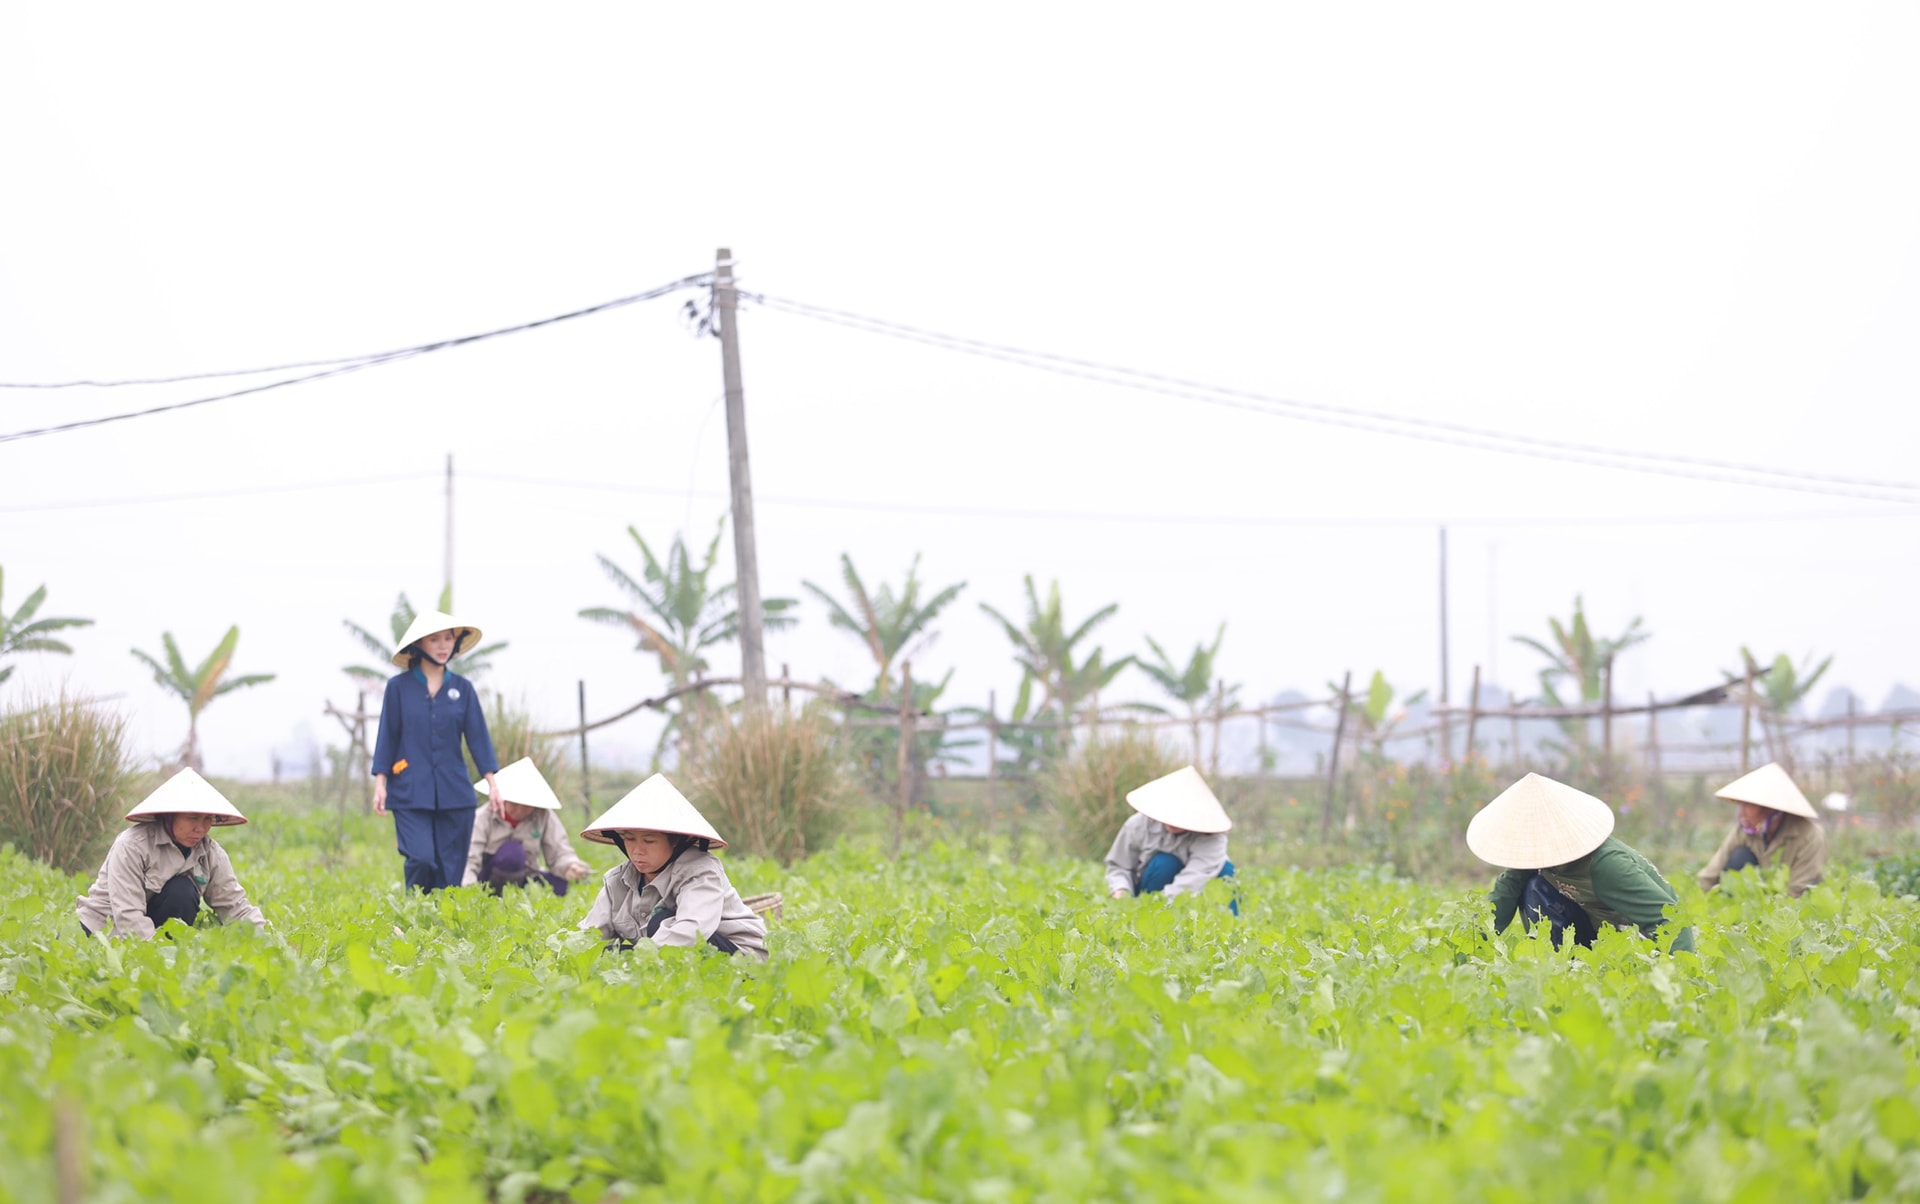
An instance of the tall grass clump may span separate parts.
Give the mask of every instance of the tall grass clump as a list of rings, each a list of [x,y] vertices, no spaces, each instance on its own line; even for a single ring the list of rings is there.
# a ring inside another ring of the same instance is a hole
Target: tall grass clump
[[[70,874],[93,869],[133,801],[138,772],[128,750],[126,717],[87,699],[62,693],[46,699],[28,698],[0,712],[0,832],[22,852]]]
[[[1099,857],[1107,851],[1120,825],[1133,813],[1124,798],[1129,791],[1182,767],[1187,761],[1164,747],[1150,729],[1124,728],[1120,732],[1096,735],[1049,771],[1042,782],[1042,796],[1058,830],[1061,850],[1079,857]]]
[[[694,751],[681,772],[692,801],[708,816],[731,846],[742,852],[788,864],[825,848],[842,827],[849,777],[844,755],[832,722],[814,709],[793,716],[771,710],[714,719],[691,747]]]
[[[567,738],[543,734],[543,725],[537,721],[525,699],[511,700],[501,693],[493,693],[485,711],[488,730],[499,765],[504,766],[523,758],[530,758],[562,801],[572,801],[576,787]],[[469,752],[465,758],[470,781],[480,781],[480,773]]]

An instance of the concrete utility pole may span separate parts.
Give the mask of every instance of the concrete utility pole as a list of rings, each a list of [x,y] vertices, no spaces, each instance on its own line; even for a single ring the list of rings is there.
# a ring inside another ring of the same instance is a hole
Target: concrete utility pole
[[[443,572],[443,593],[450,596],[453,577],[454,543],[454,477],[453,454],[449,452],[446,458],[445,497],[445,530]]]
[[[742,676],[745,699],[750,712],[765,708],[766,680],[763,639],[764,615],[757,573],[757,557],[736,314],[737,296],[733,281],[733,261],[729,248],[718,249],[712,299],[721,341],[727,424]]]

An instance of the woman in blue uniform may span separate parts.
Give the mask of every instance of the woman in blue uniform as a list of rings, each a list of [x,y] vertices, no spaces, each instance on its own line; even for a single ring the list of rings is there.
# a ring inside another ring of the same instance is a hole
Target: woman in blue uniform
[[[446,668],[461,649],[478,645],[481,632],[443,613],[432,612],[419,615],[408,629],[391,660],[403,670],[386,684],[372,764],[375,812],[393,814],[407,887],[427,892],[460,884],[478,802],[461,753],[461,738],[484,777],[493,807],[502,804],[494,776],[499,768],[479,699],[470,681]]]

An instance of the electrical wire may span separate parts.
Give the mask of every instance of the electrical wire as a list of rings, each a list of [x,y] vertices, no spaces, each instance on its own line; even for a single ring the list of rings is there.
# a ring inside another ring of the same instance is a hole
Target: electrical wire
[[[441,479],[442,474],[435,472],[417,472],[379,476],[333,479],[222,490],[85,500],[70,500],[7,506],[0,506],[0,513],[22,513],[65,510],[106,508],[130,505],[144,505],[307,492],[329,489],[380,485],[392,483]]]
[[[1719,483],[1740,484],[1879,501],[1920,502],[1920,482],[1851,477],[1704,458],[1606,447],[1510,433],[1443,421],[1300,400],[1214,385],[1194,380],[953,335],[768,294],[742,291],[740,295],[768,308],[853,329],[1097,382],[1281,417],[1476,449]]]
[[[1104,522],[1144,525],[1150,524],[1306,528],[1430,528],[1443,525],[1452,528],[1498,527],[1739,525],[1774,522],[1825,522],[1843,519],[1920,518],[1920,509],[1906,508],[1874,511],[1810,512],[1766,515],[1501,517],[1293,516],[1154,514],[890,503],[850,499],[816,498],[756,493],[756,504],[777,507],[815,508],[891,514],[1026,521]],[[629,494],[677,499],[688,495],[676,488],[471,471],[462,473],[462,479],[531,486]],[[698,496],[721,500],[729,496],[721,491],[698,491]]]
[[[87,387],[108,388],[155,385],[254,375],[261,375],[306,369],[379,362],[402,356],[426,353],[481,340],[513,334],[650,300],[681,288],[696,286],[710,281],[714,273],[705,271],[641,293],[538,320],[461,337],[386,351],[324,359],[307,360],[253,368],[210,371],[171,376],[99,380],[82,380],[55,382],[0,382],[0,389],[51,390]]]

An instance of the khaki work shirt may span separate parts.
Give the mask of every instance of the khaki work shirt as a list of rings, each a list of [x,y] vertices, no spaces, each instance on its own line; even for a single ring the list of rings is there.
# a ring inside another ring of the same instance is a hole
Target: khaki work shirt
[[[543,809],[535,810],[516,826],[494,812],[491,806],[481,805],[474,822],[462,885],[477,884],[483,856],[495,853],[508,839],[518,839],[528,849],[530,868],[533,853],[537,850],[548,871],[564,876],[572,865],[586,866],[571,847],[558,813]]]
[[[1780,812],[1780,821],[1771,836],[1746,834],[1737,822],[1711,859],[1696,875],[1701,890],[1709,890],[1718,884],[1726,870],[1727,860],[1735,848],[1746,846],[1754,854],[1761,869],[1783,864],[1789,868],[1788,892],[1795,898],[1822,881],[1827,853],[1823,828],[1818,821]]]
[[[1163,892],[1169,896],[1197,893],[1223,869],[1228,857],[1228,837],[1226,833],[1175,832],[1165,824],[1137,812],[1123,824],[1106,857],[1106,880],[1110,890],[1134,892],[1140,874],[1155,854],[1166,851],[1184,862],[1183,867]]]
[[[132,824],[114,840],[88,894],[78,897],[76,911],[81,922],[90,932],[151,940],[156,928],[147,914],[150,896],[158,893],[169,880],[188,871],[206,905],[226,924],[244,920],[264,929],[266,921],[260,909],[250,903],[233,870],[227,853],[209,833],[190,851],[183,851],[157,821]]]
[[[716,933],[731,940],[739,949],[765,961],[768,957],[765,922],[746,906],[712,853],[689,847],[643,885],[631,862],[623,862],[603,876],[603,887],[586,918],[578,926],[583,930],[598,930],[609,940],[642,941],[651,917],[661,907],[675,907],[675,915],[665,921],[651,939],[660,947],[696,947]]]

